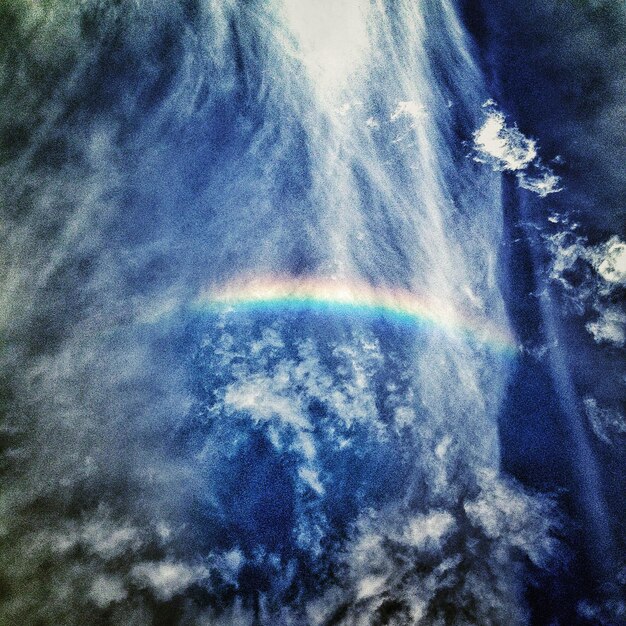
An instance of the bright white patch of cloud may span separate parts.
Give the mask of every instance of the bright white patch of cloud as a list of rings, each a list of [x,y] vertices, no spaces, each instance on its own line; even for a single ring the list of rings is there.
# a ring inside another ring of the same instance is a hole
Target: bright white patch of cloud
[[[242,552],[237,547],[231,550],[215,557],[215,565],[217,569],[224,578],[231,583],[235,583],[238,575],[245,562],[245,557]]]
[[[271,379],[258,374],[247,381],[229,386],[224,397],[225,407],[231,410],[244,411],[249,411],[254,419],[264,421],[276,418],[284,424],[289,425],[296,429],[308,430],[312,427],[303,413],[298,403],[293,399],[280,394],[280,392],[287,392],[289,388],[289,380],[282,380],[280,375]]]
[[[386,585],[387,579],[385,576],[369,576],[360,581],[357,591],[356,599],[359,600],[373,596],[383,591]]]
[[[527,137],[514,125],[508,125],[504,114],[496,108],[495,102],[490,100],[485,103],[486,118],[482,126],[474,132],[474,148],[476,161],[489,164],[497,171],[508,171],[516,173],[519,186],[535,193],[542,197],[561,191],[560,179],[550,168],[543,164],[539,158],[536,140]]]
[[[94,520],[85,525],[80,534],[80,539],[92,550],[100,556],[107,559],[111,559],[116,557],[128,550],[133,550],[137,548],[141,545],[141,541],[138,529],[126,525],[117,527],[107,520]]]
[[[599,311],[598,318],[586,324],[586,328],[597,343],[608,343],[622,348],[626,343],[626,312],[614,306],[611,306]]]
[[[172,530],[165,522],[159,521],[156,526],[156,531],[159,537],[164,541],[170,538],[172,534]]]
[[[422,118],[426,115],[426,110],[422,103],[412,100],[406,101],[399,101],[395,109],[390,116],[390,121],[395,121],[403,116],[415,120]]]
[[[317,471],[306,467],[301,467],[298,471],[299,478],[305,482],[319,495],[323,495],[325,491],[324,487],[320,481],[319,476]]]
[[[449,512],[443,511],[434,511],[426,515],[417,516],[409,521],[407,527],[403,533],[403,539],[410,545],[421,548],[426,548],[429,544],[436,545],[440,544],[444,536],[448,534],[454,526],[455,522],[453,517]]]
[[[298,0],[286,0],[284,4],[284,19],[295,40],[295,47],[288,45],[284,48],[300,61],[314,80],[316,88],[320,90],[322,98],[337,94],[368,56],[370,41],[367,25],[367,6],[357,0],[349,0],[339,3],[329,0],[320,0],[314,3],[303,3]]]
[[[525,137],[516,126],[507,126],[504,114],[490,107],[484,124],[474,134],[474,146],[478,153],[477,161],[489,162],[498,169],[510,171],[517,171],[525,169],[537,156],[536,142]]]
[[[394,412],[394,417],[397,425],[400,428],[413,424],[415,420],[415,411],[411,407],[403,406],[397,406]]]
[[[592,261],[597,272],[608,282],[617,284],[626,285],[626,242],[621,241],[617,236],[613,236],[609,241],[593,250]]]

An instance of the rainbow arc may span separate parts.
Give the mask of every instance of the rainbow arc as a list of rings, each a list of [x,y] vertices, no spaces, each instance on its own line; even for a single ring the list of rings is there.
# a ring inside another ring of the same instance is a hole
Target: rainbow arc
[[[515,339],[508,329],[499,326],[485,316],[460,312],[449,303],[437,298],[420,296],[406,289],[373,286],[366,283],[318,277],[281,277],[271,276],[234,280],[205,290],[196,301],[195,308],[201,309],[245,311],[258,310],[328,310],[348,314],[376,315],[400,322],[421,325],[433,325],[453,335],[465,334],[480,342],[504,352],[517,353]]]

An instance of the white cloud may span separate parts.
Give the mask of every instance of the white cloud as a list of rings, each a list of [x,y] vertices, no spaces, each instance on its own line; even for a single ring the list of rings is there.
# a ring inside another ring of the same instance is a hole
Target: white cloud
[[[209,569],[202,565],[192,565],[170,561],[146,562],[135,565],[131,571],[131,575],[137,584],[147,587],[159,598],[163,600],[168,600],[184,591],[192,585],[208,577]]]
[[[233,380],[218,390],[218,399],[212,411],[225,415],[242,414],[259,428],[264,429],[269,441],[277,451],[295,453],[300,459],[296,474],[300,483],[320,497],[326,493],[323,476],[317,461],[317,446],[320,438],[338,451],[349,448],[352,437],[351,430],[356,423],[383,436],[386,428],[380,418],[371,381],[383,363],[380,347],[373,337],[360,334],[343,343],[329,347],[335,363],[333,370],[323,361],[314,342],[307,340],[296,343],[297,356],[287,356],[286,341],[277,326],[263,331],[260,339],[252,341],[248,346],[239,346],[233,341],[220,340],[220,347],[212,353],[221,360],[220,369],[231,370]],[[311,402],[318,402],[333,417],[312,424],[307,411]],[[410,419],[410,409],[406,408],[398,414],[398,423]],[[236,368],[230,368],[229,363],[235,358],[240,360]]]
[[[319,496],[324,495],[325,490],[323,485],[320,481],[318,472],[312,468],[302,467],[298,469],[298,474],[301,480],[308,484]]]
[[[91,516],[79,522],[69,522],[62,527],[52,532],[47,537],[51,544],[51,548],[56,552],[63,553],[67,552],[79,544],[89,552],[96,555],[105,561],[114,559],[126,553],[132,553],[141,548],[144,542],[140,529],[127,522],[119,521],[114,521],[111,511],[103,507],[99,507]]]
[[[114,558],[129,550],[131,551],[137,549],[141,544],[141,540],[139,530],[129,525],[117,526],[107,519],[101,520],[93,520],[87,523],[80,532],[80,539],[92,550],[103,558],[110,559]]]
[[[409,520],[407,525],[402,534],[402,539],[409,545],[424,549],[430,545],[437,546],[441,543],[443,538],[453,529],[455,522],[454,518],[448,511],[434,511],[424,515],[418,515]]]
[[[493,471],[479,473],[479,490],[475,497],[444,509],[434,509],[417,515],[402,508],[366,513],[360,517],[343,556],[343,587],[329,590],[323,599],[311,603],[309,613],[315,616],[315,623],[325,623],[339,607],[343,607],[345,623],[368,624],[383,606],[393,606],[398,610],[388,623],[424,626],[445,622],[445,611],[438,600],[443,592],[458,611],[463,611],[469,624],[496,623],[523,624],[526,618],[515,584],[516,560],[523,553],[538,567],[544,567],[556,546],[551,534],[555,523],[552,503],[524,492],[516,483],[504,481]]]
[[[490,100],[485,103],[486,117],[482,126],[474,132],[474,148],[476,161],[489,164],[497,171],[508,171],[516,173],[519,186],[535,193],[542,197],[561,191],[560,178],[547,166],[542,163],[538,155],[537,143],[520,132],[516,125],[511,126],[507,124],[505,115],[497,109],[495,103]]]
[[[500,479],[491,471],[484,471],[478,476],[482,489],[478,497],[463,504],[470,521],[492,539],[501,540],[521,550],[538,566],[543,565],[547,557],[554,553],[556,544],[550,533],[555,523],[550,506],[541,500],[526,493],[511,483],[507,483]]]
[[[104,608],[113,603],[122,601],[127,597],[128,593],[121,578],[114,576],[99,575],[93,582],[89,592],[89,596],[98,607]]]
[[[547,168],[542,167],[540,172],[536,176],[526,175],[518,175],[518,182],[520,187],[535,192],[542,198],[552,193],[562,191],[561,181],[560,178]]]
[[[387,576],[368,576],[361,580],[358,585],[356,595],[356,599],[357,601],[379,594],[385,590],[387,582]]]
[[[261,338],[252,342],[250,346],[251,353],[256,355],[266,350],[273,354],[285,347],[285,345],[279,333],[275,328],[270,327],[263,329]]]
[[[271,336],[264,334],[262,340],[252,342],[250,350],[231,345],[218,353],[225,367],[236,356],[245,356],[245,363],[234,372],[234,380],[221,391],[221,404],[226,411],[246,411],[254,421],[272,423],[280,430],[287,428],[298,434],[297,442],[307,458],[314,457],[314,444],[309,434],[313,429],[306,408],[314,399],[328,408],[337,419],[327,426],[334,428],[336,443],[344,439],[348,429],[356,423],[378,431],[385,427],[380,421],[372,383],[373,377],[383,363],[379,346],[373,338],[359,335],[347,342],[330,348],[336,364],[334,371],[324,364],[314,343],[310,341],[302,341],[297,344],[297,358],[279,356],[277,350],[284,347],[284,341],[277,329],[273,329]],[[283,440],[276,434],[277,443]]]
[[[517,171],[525,169],[537,156],[536,142],[525,137],[516,126],[507,126],[504,114],[494,108],[490,107],[483,125],[474,134],[474,146],[478,154],[477,160],[490,163],[498,169],[509,171]]]
[[[289,397],[290,383],[289,379],[283,380],[280,373],[274,377],[259,375],[252,376],[247,380],[230,385],[226,390],[224,397],[225,408],[237,411],[248,411],[254,420],[267,421],[274,418],[287,425],[299,430],[311,430],[311,424],[303,412],[297,398]]]
[[[296,0],[287,0],[284,5],[284,13],[285,23],[297,43],[294,47],[288,46],[283,50],[295,56],[314,80],[315,87],[320,91],[321,98],[328,98],[341,93],[341,89],[365,60],[369,52],[370,42],[370,34],[367,24],[368,11],[367,6],[355,0],[347,0],[339,4],[331,0],[321,0],[315,3],[304,4]],[[350,28],[346,29],[345,24],[350,24]]]
[[[597,343],[608,343],[622,348],[626,343],[626,312],[616,306],[608,306],[598,311],[598,317],[593,321],[587,323],[586,328]]]
[[[613,236],[604,244],[599,245],[591,251],[591,259],[594,266],[597,271],[607,282],[622,285],[626,285],[626,243],[620,240],[618,236]]]
[[[416,121],[425,116],[426,112],[424,105],[417,101],[413,100],[406,101],[399,101],[396,107],[390,117],[390,121],[395,121],[400,118],[405,117]]]
[[[626,343],[626,312],[623,306],[615,302],[615,296],[626,284],[626,244],[615,235],[607,241],[596,245],[589,245],[585,238],[576,235],[570,229],[545,237],[552,256],[549,277],[560,285],[572,310],[579,315],[591,313],[594,318],[586,323],[586,329],[597,343],[607,343],[616,347],[624,347]]]
[[[226,552],[216,555],[214,560],[214,564],[216,568],[226,581],[236,585],[237,577],[246,560],[244,555],[241,550],[237,548],[234,548]]]

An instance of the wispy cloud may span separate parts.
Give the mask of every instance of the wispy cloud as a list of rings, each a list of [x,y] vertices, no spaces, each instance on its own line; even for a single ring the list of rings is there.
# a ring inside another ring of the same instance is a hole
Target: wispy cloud
[[[589,314],[593,316],[586,324],[586,328],[597,343],[604,343],[617,347],[626,346],[626,313],[618,295],[626,288],[626,244],[615,235],[603,243],[591,245],[585,237],[577,234],[570,228],[545,237],[552,257],[550,269],[550,278],[560,285],[571,309],[580,315]]]
[[[611,445],[624,440],[624,435],[626,435],[626,417],[621,411],[616,408],[605,408],[600,406],[595,398],[591,397],[586,397],[584,401],[585,412],[595,434],[600,440],[607,444]]]

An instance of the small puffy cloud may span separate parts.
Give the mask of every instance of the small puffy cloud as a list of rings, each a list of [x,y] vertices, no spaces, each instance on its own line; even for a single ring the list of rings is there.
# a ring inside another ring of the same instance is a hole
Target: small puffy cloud
[[[592,249],[591,258],[593,265],[601,277],[610,283],[617,284],[626,285],[626,243],[620,240],[618,236],[613,236],[604,244]]]
[[[392,122],[404,117],[415,120],[422,118],[427,114],[425,108],[421,103],[411,100],[409,101],[399,101],[396,107],[389,118]]]
[[[386,576],[370,576],[360,580],[357,588],[356,599],[357,601],[379,594],[384,591],[387,581]]]
[[[617,346],[624,346],[626,342],[626,312],[620,309],[616,306],[611,306],[599,311],[598,317],[593,321],[587,323],[586,328],[597,343],[608,343]]]
[[[100,608],[105,608],[111,604],[126,599],[128,593],[121,578],[115,576],[99,575],[94,580],[89,592],[90,599]]]
[[[134,566],[131,571],[131,576],[138,585],[148,588],[159,598],[163,600],[169,600],[174,596],[183,592],[192,585],[208,577],[209,569],[202,565],[192,565],[170,561],[146,562]]]
[[[298,430],[307,430],[311,428],[309,421],[303,413],[297,401],[285,395],[289,389],[288,385],[289,381],[285,381],[283,386],[276,379],[257,374],[248,380],[228,386],[224,398],[224,404],[227,409],[239,411],[248,411],[253,418],[258,421],[265,421],[275,419]]]
[[[250,350],[252,354],[256,355],[264,351],[268,351],[272,354],[285,347],[285,345],[279,333],[275,328],[270,327],[263,329],[261,338],[252,342],[250,346]]]
[[[84,526],[80,534],[81,541],[93,551],[101,557],[107,559],[111,559],[116,557],[128,550],[133,550],[141,545],[140,535],[138,529],[128,525],[117,526],[108,520],[93,520]]]
[[[496,109],[490,104],[485,122],[474,134],[474,147],[478,154],[476,158],[478,161],[491,163],[495,168],[506,171],[520,171],[525,169],[537,156],[536,142],[524,136],[516,126],[507,126],[504,114]]]
[[[490,100],[485,103],[486,117],[483,125],[474,132],[475,161],[488,164],[498,171],[507,171],[516,173],[519,186],[535,193],[542,197],[561,191],[560,179],[548,166],[544,165],[538,155],[537,143],[534,139],[528,138],[514,125],[508,125],[504,114],[496,108],[495,103]]]
[[[454,528],[455,522],[454,518],[448,511],[433,511],[425,515],[419,515],[412,518],[408,523],[403,532],[402,537],[409,545],[424,548],[430,545],[436,546],[441,544],[443,538]]]
[[[563,230],[545,238],[552,257],[549,272],[550,279],[559,284],[572,310],[579,315],[591,314],[592,318],[586,324],[586,329],[597,343],[606,343],[616,347],[624,347],[626,343],[626,312],[620,302],[619,294],[626,286],[626,244],[615,235],[603,243],[590,246],[585,238],[576,235],[570,230]]]
[[[545,197],[550,194],[558,192],[562,190],[560,178],[556,175],[548,168],[542,166],[540,171],[536,176],[526,175],[519,175],[518,180],[519,186],[535,193],[541,197]]]
[[[235,584],[239,573],[246,561],[245,557],[241,550],[237,548],[233,548],[233,549],[215,556],[213,564],[216,569],[226,581]]]

